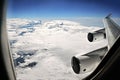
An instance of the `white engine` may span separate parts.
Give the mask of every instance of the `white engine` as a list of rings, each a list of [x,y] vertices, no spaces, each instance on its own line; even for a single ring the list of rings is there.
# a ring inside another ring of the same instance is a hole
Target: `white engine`
[[[87,37],[90,42],[98,41],[99,40],[106,39],[105,28],[103,29],[101,29],[97,31],[91,32],[89,32]]]
[[[75,57],[76,56],[72,57],[72,65],[73,71],[77,74],[81,74],[92,71],[96,68],[101,60],[99,56],[83,56]]]
[[[77,74],[81,74],[89,72],[94,71],[95,68],[96,70],[96,68],[102,59],[102,58],[105,54],[107,51],[107,47],[104,47],[96,50],[83,55],[77,55],[72,57],[71,63],[73,71]]]

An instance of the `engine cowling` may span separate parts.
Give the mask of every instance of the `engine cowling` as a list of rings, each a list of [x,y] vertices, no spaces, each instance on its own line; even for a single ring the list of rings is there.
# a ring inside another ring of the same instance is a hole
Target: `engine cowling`
[[[97,67],[101,60],[99,56],[81,56],[77,57],[73,56],[72,59],[72,67],[73,71],[77,74],[81,74],[89,72],[94,71],[95,68]]]
[[[108,50],[107,47],[103,47],[103,48],[98,49],[90,52],[83,55],[79,55],[73,56],[71,60],[71,64],[73,71],[77,74],[81,74],[89,72],[94,71],[95,68],[96,70],[96,68],[100,62],[107,51]]]
[[[97,31],[91,32],[89,32],[87,37],[90,42],[99,41],[99,40],[106,39],[105,28],[103,29],[101,29]]]

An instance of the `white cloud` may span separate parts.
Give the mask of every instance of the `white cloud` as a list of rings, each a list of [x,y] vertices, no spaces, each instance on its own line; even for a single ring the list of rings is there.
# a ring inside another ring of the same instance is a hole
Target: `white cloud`
[[[31,31],[30,33],[29,28],[23,27],[21,26],[25,26],[27,24],[29,25],[30,23],[34,21],[35,20],[19,19],[8,19],[8,21],[7,22],[9,39],[11,42],[12,53],[14,58],[14,61],[16,61],[16,68],[17,76],[18,80],[63,80],[79,80],[80,77],[79,77],[72,71],[71,66],[71,57],[76,54],[84,54],[89,51],[99,48],[100,46],[104,46],[105,41],[101,41],[93,43],[88,42],[86,37],[88,32],[91,31],[93,31],[101,28],[97,27],[91,27],[83,26],[76,22],[64,20],[55,20],[47,22],[40,24],[42,23],[37,24],[33,24],[31,27],[33,31]],[[24,32],[23,35],[19,35],[19,33],[21,33]]]

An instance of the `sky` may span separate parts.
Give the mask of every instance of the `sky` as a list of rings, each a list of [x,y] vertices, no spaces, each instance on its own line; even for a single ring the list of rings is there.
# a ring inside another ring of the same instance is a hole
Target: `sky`
[[[8,18],[70,18],[87,17],[103,17],[109,14],[110,13],[111,13],[116,17],[120,17],[120,8],[119,10],[120,6],[120,1],[118,0],[8,0],[7,15]]]

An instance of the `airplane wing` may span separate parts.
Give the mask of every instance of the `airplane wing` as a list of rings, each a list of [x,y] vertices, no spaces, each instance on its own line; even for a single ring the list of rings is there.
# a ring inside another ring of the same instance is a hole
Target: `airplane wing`
[[[99,49],[92,51],[83,55],[79,55],[79,54],[72,57],[71,61],[71,65],[73,70],[76,74],[83,74],[89,72],[94,71],[102,60],[103,58],[115,42],[119,36],[120,34],[120,29],[119,25],[118,25],[110,18],[111,14],[109,14],[109,15],[105,17],[104,22],[104,24],[105,28],[92,32],[89,32],[87,37],[90,42],[93,42],[98,41],[103,39],[107,39],[108,41],[108,45]]]
[[[108,42],[108,49],[110,49],[120,34],[120,26],[113,21],[110,17],[112,15],[109,15],[105,17],[104,22],[105,29],[106,33],[106,35]]]

